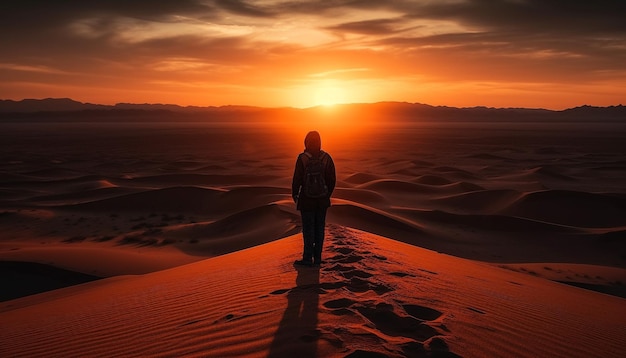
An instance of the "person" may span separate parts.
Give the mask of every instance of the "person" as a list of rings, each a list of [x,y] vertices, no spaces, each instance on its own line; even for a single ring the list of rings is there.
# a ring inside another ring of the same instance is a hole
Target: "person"
[[[321,149],[321,137],[317,131],[311,131],[306,136],[304,141],[305,150],[299,154],[296,161],[292,184],[292,196],[297,208],[301,212],[303,240],[304,244],[302,259],[295,262],[296,265],[315,266],[321,265],[322,252],[325,233],[325,222],[327,210],[331,206],[330,199],[336,184],[336,175],[334,163],[331,156]],[[321,195],[311,195],[306,187],[309,183],[307,170],[311,171],[309,163],[315,160],[321,161],[322,174],[326,188]]]

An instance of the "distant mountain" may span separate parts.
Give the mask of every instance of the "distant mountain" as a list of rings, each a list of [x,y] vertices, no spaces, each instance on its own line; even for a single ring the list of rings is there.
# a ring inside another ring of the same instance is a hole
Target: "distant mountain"
[[[480,107],[462,108],[402,102],[388,102],[334,105],[330,111],[328,107],[313,107],[304,109],[288,108],[270,108],[246,106],[230,106],[212,107],[182,106],[171,104],[143,104],[121,103],[114,105],[103,105],[79,102],[66,98],[50,98],[46,99],[27,99],[19,101],[7,100],[0,100],[0,120],[5,122],[10,121],[28,122],[59,121],[114,121],[122,122],[145,121],[216,121],[228,122],[249,121],[307,121],[321,116],[340,119],[347,117],[358,118],[364,121],[391,122],[444,121],[465,122],[626,122],[626,106],[595,107],[586,105],[561,111],[521,108],[498,108]]]
[[[597,107],[586,105],[582,106],[564,110],[561,112],[564,117],[570,118],[574,118],[580,120],[587,118],[608,119],[613,118],[617,119],[622,122],[626,121],[626,106],[620,105],[616,106],[602,107]]]
[[[183,106],[172,104],[152,104],[118,103],[114,105],[106,105],[86,103],[79,102],[68,98],[48,98],[44,99],[26,99],[18,101],[10,100],[0,100],[0,113],[8,113],[6,112],[19,113],[48,112],[65,112],[95,110],[123,110],[146,111],[194,112],[209,111],[253,111],[266,109],[261,107],[243,106],[225,106],[217,107],[211,106],[207,107],[189,106]]]
[[[78,102],[68,98],[48,98],[46,99],[25,99],[20,101],[6,100],[0,100],[0,112],[37,112],[60,111],[77,111],[93,109],[104,109],[109,106]]]

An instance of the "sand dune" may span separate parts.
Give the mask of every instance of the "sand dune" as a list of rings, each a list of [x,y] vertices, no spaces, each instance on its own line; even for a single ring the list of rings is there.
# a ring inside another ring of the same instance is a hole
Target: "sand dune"
[[[245,185],[256,184],[266,182],[277,178],[276,176],[270,175],[262,175],[258,177],[250,177],[250,175],[238,174],[208,174],[186,173],[173,173],[171,174],[149,175],[129,175],[124,178],[118,178],[110,180],[116,185],[134,187],[155,188],[163,188],[180,185],[191,186],[209,186],[232,185]]]
[[[92,202],[74,205],[66,206],[67,209],[86,211],[97,211],[114,212],[118,211],[163,212],[219,212],[220,208],[214,206],[214,202],[219,196],[222,190],[194,187],[168,187],[170,188],[152,190],[99,200]]]
[[[623,312],[625,291],[626,172],[622,129],[596,127],[577,134],[586,140],[576,141],[556,130],[539,126],[520,131],[459,124],[461,128],[430,126],[363,134],[342,142],[340,133],[329,133],[324,145],[335,159],[339,178],[327,219],[330,226],[325,265],[319,270],[297,270],[291,265],[301,252],[300,219],[291,198],[290,179],[302,139],[280,129],[211,128],[201,124],[180,124],[165,128],[146,123],[135,133],[123,127],[75,124],[68,133],[62,128],[27,128],[39,141],[6,146],[10,131],[0,131],[0,270],[13,300],[0,304],[0,356],[188,356],[512,357],[620,357],[626,355]],[[81,274],[104,279],[26,297],[19,296],[76,283]],[[15,286],[18,276],[25,292]],[[89,142],[91,151],[79,144]]]
[[[621,320],[623,300],[475,262],[442,255],[361,232],[335,227],[330,232],[327,248],[327,263],[322,269],[308,268],[294,270],[292,263],[298,256],[301,237],[297,235],[264,245],[173,269],[140,276],[98,282],[3,303],[0,307],[0,319],[9,328],[0,335],[0,353],[4,356],[177,356],[190,355],[213,356],[374,356],[400,357],[405,356],[477,357],[488,356],[543,357],[616,357],[623,353],[624,330]]]
[[[549,222],[582,227],[609,227],[626,225],[626,199],[606,194],[579,192],[560,190],[551,190],[527,193],[503,211],[509,214],[526,217]],[[599,211],[603,215],[596,215]]]
[[[552,223],[533,220],[521,217],[501,215],[456,214],[435,210],[397,209],[396,212],[405,217],[409,217],[418,222],[440,222],[444,224],[451,223],[484,230],[521,233],[531,234],[535,232],[556,233],[554,232],[571,233],[582,233],[585,232],[570,226],[565,226]]]
[[[372,190],[352,188],[337,188],[334,194],[334,198],[355,202],[361,203],[366,205],[383,206],[389,205],[390,201],[388,200],[387,196]]]
[[[272,241],[293,234],[298,231],[299,223],[299,218],[293,210],[285,210],[275,203],[239,212],[219,220],[207,223],[188,224],[168,229],[162,235],[166,240],[171,239],[181,240],[184,242],[175,244],[185,252],[203,256],[215,256],[240,250]]]
[[[572,181],[577,180],[573,176],[562,173],[569,171],[566,167],[562,166],[557,166],[551,165],[553,166],[543,166],[534,168],[530,170],[531,173],[535,173],[545,177],[554,178],[561,180]]]
[[[50,179],[48,178],[63,179],[65,180],[70,179],[79,178],[82,174],[81,172],[70,169],[59,167],[49,167],[51,168],[40,169],[23,173],[24,175],[37,178],[43,178]]]
[[[333,209],[329,214],[328,219],[332,222],[351,227],[360,227],[370,231],[377,231],[376,228],[384,227],[387,233],[395,233],[398,231],[417,236],[425,234],[422,228],[415,222],[410,221],[398,216],[369,207],[362,205],[358,205],[345,201],[335,201]]]
[[[286,199],[291,200],[291,196],[290,189],[282,187],[260,186],[246,186],[226,187],[227,191],[223,192],[220,197],[219,207],[220,206],[224,212],[234,212],[239,210],[253,208],[265,205]]]
[[[392,192],[411,193],[409,194],[420,193],[428,193],[433,189],[429,186],[423,185],[396,180],[384,179],[381,179],[369,182],[368,182],[359,186],[359,188],[362,188],[374,191],[377,191],[385,193]]]
[[[363,184],[376,180],[380,179],[381,178],[377,176],[372,174],[364,173],[353,173],[355,174],[351,174],[344,179],[345,182],[352,184]]]
[[[4,273],[0,279],[0,285],[5,288],[0,293],[0,302],[48,291],[92,281],[99,279],[99,277],[62,269],[53,266],[33,263],[29,262],[22,262],[2,261],[0,264],[0,269]]]
[[[429,175],[421,175],[415,179],[414,182],[421,184],[430,185],[443,185],[452,184],[452,182],[446,178],[441,176]]]
[[[497,213],[519,200],[524,194],[515,190],[507,189],[489,190],[475,191],[454,195],[452,195],[431,199],[431,206],[442,208],[452,212],[465,213]]]
[[[31,181],[35,179],[34,177],[23,174],[19,174],[10,172],[0,171],[0,182],[3,183],[17,183],[25,181]]]
[[[68,193],[58,194],[51,194],[32,197],[30,200],[43,205],[73,205],[97,201],[129,194],[137,191],[136,189],[113,186],[108,186],[102,185],[104,187],[90,190],[82,190]]]
[[[285,198],[290,196],[285,188],[265,187],[237,187],[217,189],[191,186],[171,187],[160,189],[150,190],[93,201],[75,205],[66,205],[61,207],[66,209],[86,211],[102,211],[107,212],[122,211],[178,213],[201,213],[205,215],[223,215],[243,209],[252,208]]]
[[[470,181],[480,179],[472,172],[455,167],[445,166],[437,166],[430,169],[435,172],[446,175],[451,178],[455,178],[457,180],[463,180]]]

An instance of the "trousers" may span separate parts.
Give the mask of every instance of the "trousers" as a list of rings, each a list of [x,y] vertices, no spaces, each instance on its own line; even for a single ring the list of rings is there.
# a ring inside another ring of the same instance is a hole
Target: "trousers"
[[[304,243],[303,256],[303,261],[308,262],[321,263],[322,252],[325,234],[325,221],[327,208],[313,210],[301,211],[302,223],[302,230]]]

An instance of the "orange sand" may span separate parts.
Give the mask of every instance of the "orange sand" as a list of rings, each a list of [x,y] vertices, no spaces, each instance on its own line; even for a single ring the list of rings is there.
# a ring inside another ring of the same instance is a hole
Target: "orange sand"
[[[296,270],[291,264],[301,252],[300,220],[290,197],[290,179],[301,139],[279,129],[214,127],[197,124],[158,125],[40,124],[36,127],[4,124],[0,136],[0,260],[22,263],[3,273],[2,285],[10,290],[16,279],[41,289],[50,278],[39,263],[66,270],[57,287],[69,286],[71,271],[105,278],[0,303],[0,356],[294,356],[346,356],[377,352],[386,356],[489,357],[621,357],[626,355],[624,310],[626,198],[624,127],[565,127],[483,124],[428,125],[350,134],[342,143],[340,134],[323,137],[323,147],[333,155],[340,178],[328,216],[329,232],[323,268]]]

